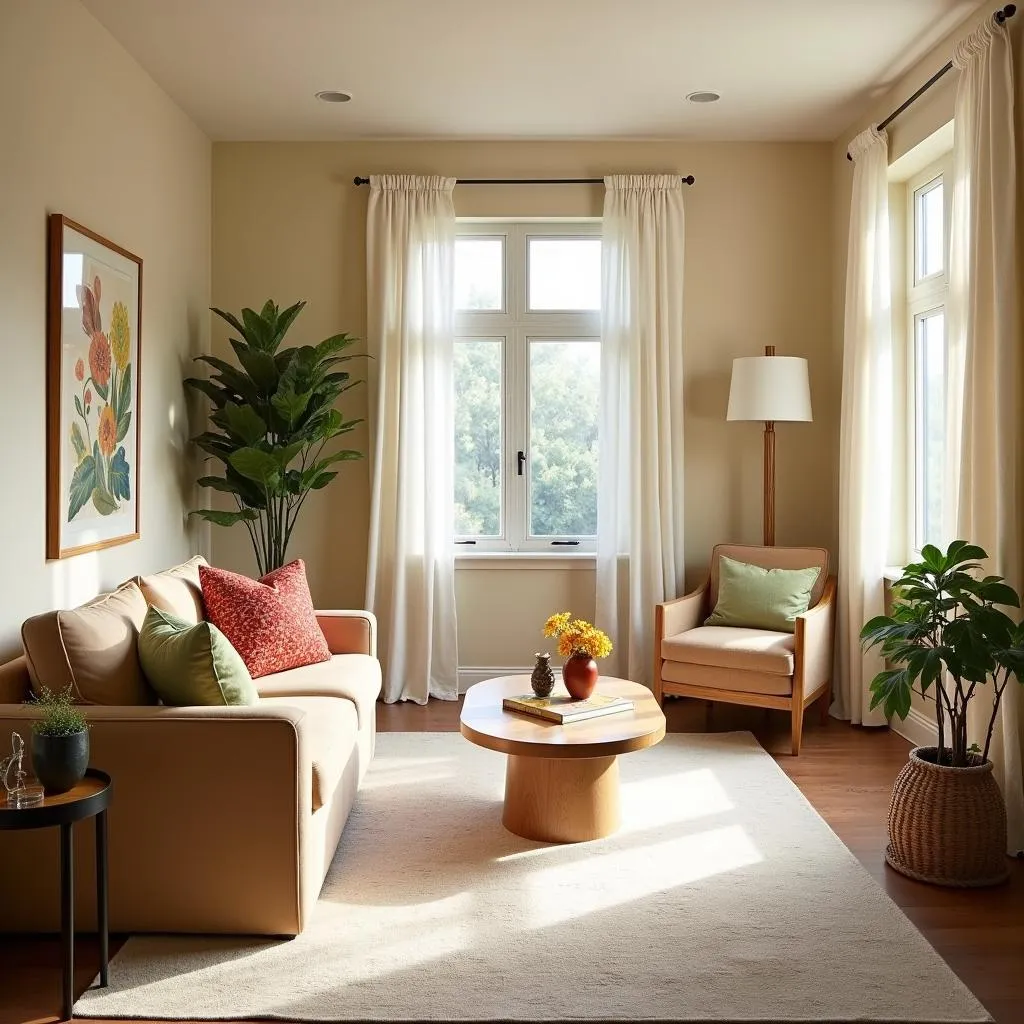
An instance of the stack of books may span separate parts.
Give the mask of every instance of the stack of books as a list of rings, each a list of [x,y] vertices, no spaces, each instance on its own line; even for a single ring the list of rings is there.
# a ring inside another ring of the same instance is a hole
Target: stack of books
[[[596,694],[584,700],[574,700],[567,694],[556,693],[546,697],[538,697],[531,694],[503,698],[503,709],[537,717],[560,724],[567,724],[596,717],[619,713],[633,710],[633,702],[623,697]]]

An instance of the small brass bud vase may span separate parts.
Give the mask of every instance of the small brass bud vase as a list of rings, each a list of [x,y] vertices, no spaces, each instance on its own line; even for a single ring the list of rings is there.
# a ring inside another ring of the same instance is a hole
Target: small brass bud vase
[[[531,675],[531,685],[534,693],[539,697],[548,697],[554,688],[555,676],[550,664],[551,655],[547,653],[537,653],[535,666]]]

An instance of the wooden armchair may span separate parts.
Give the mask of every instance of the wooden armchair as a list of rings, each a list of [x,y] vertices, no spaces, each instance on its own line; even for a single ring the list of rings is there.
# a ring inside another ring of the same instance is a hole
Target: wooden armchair
[[[792,755],[800,754],[804,708],[819,700],[823,723],[830,704],[835,624],[835,577],[828,575],[828,554],[824,549],[814,548],[717,545],[713,550],[709,580],[696,591],[656,607],[654,695],[661,704],[666,694],[785,710],[791,713]],[[766,568],[822,568],[811,594],[809,610],[797,618],[794,634],[724,626],[707,626],[703,624],[717,602],[720,555]]]

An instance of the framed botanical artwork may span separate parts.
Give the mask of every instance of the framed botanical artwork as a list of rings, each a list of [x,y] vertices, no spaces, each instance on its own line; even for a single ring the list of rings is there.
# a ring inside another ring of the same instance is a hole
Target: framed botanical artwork
[[[49,216],[47,352],[47,558],[57,559],[139,539],[140,380],[140,343],[142,259],[58,213]]]

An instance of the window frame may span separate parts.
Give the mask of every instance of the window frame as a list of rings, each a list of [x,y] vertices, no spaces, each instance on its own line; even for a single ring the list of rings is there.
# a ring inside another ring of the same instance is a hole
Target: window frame
[[[906,396],[907,426],[906,432],[907,536],[911,559],[919,559],[921,548],[927,539],[923,537],[924,513],[924,460],[919,458],[919,442],[923,428],[923,410],[919,392],[918,363],[918,333],[919,321],[938,312],[944,313],[946,336],[946,371],[948,375],[948,315],[950,236],[953,175],[952,153],[948,153],[906,180],[906,242],[905,251],[906,307],[905,316]],[[918,233],[917,229],[918,195],[941,179],[943,186],[943,270],[921,278],[917,278]],[[935,538],[931,542],[940,544],[944,538]]]
[[[454,536],[455,554],[543,554],[559,558],[575,554],[593,555],[596,551],[596,536],[536,536],[530,534],[531,463],[530,454],[530,341],[584,339],[601,341],[601,311],[531,311],[528,307],[528,251],[530,237],[576,238],[601,236],[601,218],[575,220],[458,220],[457,237],[476,235],[487,237],[503,236],[505,310],[455,310],[455,343],[472,340],[503,339],[502,415],[501,534],[496,537]],[[518,475],[517,452],[527,454],[523,476]]]

